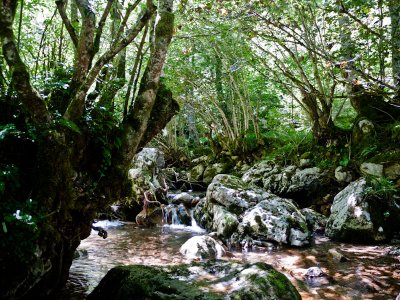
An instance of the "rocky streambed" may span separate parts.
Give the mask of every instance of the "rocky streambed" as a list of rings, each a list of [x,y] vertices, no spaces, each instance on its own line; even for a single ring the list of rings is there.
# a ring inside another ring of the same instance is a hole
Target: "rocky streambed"
[[[268,248],[254,247],[245,251],[232,251],[230,256],[222,257],[222,261],[227,261],[243,263],[252,263],[265,262],[284,274],[295,286],[303,299],[395,299],[400,292],[400,256],[387,255],[393,246],[389,245],[370,246],[333,242],[322,236],[316,236],[311,246],[304,248],[295,248],[283,246],[272,246]],[[115,266],[137,264],[146,265],[170,266],[192,262],[179,253],[180,248],[190,237],[204,235],[198,229],[180,225],[170,225],[151,228],[141,228],[132,223],[108,222],[99,224],[108,229],[108,239],[101,239],[94,231],[89,238],[83,241],[78,250],[79,256],[75,259],[71,268],[71,275],[66,289],[60,298],[67,299],[84,299],[88,293],[93,290],[108,271]],[[311,267],[319,266],[323,272],[323,276],[315,277],[307,276],[307,270]],[[344,261],[340,262],[340,257],[335,256],[335,251],[345,257]]]

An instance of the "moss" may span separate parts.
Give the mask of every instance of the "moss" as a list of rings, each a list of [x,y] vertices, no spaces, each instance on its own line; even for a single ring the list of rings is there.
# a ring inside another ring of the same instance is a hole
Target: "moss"
[[[270,283],[274,289],[275,292],[279,299],[286,300],[284,299],[291,300],[301,299],[301,297],[297,290],[294,287],[286,277],[282,274],[272,269],[268,275],[267,274],[267,278]]]
[[[89,295],[87,299],[124,299],[122,300],[135,299],[219,299],[213,295],[204,293],[193,285],[177,279],[172,279],[167,272],[158,267],[154,267],[137,265],[131,266],[122,266],[114,268],[110,270],[93,292]]]
[[[156,35],[159,36],[165,36],[169,37],[170,35],[172,38],[173,33],[174,15],[172,12],[167,12],[165,11],[161,13],[161,17],[160,21],[157,25],[156,30]]]

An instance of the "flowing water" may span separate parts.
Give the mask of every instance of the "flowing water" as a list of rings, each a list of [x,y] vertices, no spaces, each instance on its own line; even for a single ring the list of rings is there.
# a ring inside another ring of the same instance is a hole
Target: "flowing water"
[[[300,249],[295,248],[277,247],[267,250],[255,249],[251,251],[233,252],[234,257],[228,259],[249,262],[263,261],[272,265],[287,276],[298,289],[303,299],[395,299],[400,292],[400,260],[385,254],[391,247],[382,245],[378,246],[369,246],[334,243],[323,237],[316,237],[314,243],[311,247]],[[109,269],[115,266],[123,264],[168,265],[190,262],[180,255],[179,248],[190,237],[204,233],[198,226],[188,227],[180,225],[169,225],[152,228],[141,228],[132,223],[127,223],[103,221],[95,225],[105,227],[108,232],[108,238],[104,240],[93,231],[91,235],[81,243],[78,249],[80,256],[73,262],[70,273],[70,279],[61,299],[83,299],[99,282]],[[328,276],[308,279],[304,276],[308,267],[319,265]],[[345,255],[349,260],[344,263],[333,261],[328,252],[332,247]]]

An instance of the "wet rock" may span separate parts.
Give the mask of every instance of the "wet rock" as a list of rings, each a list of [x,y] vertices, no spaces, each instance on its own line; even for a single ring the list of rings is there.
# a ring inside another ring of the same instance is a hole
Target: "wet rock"
[[[380,242],[390,238],[398,224],[399,212],[392,209],[397,206],[394,202],[381,200],[372,196],[368,196],[367,192],[371,189],[364,178],[360,178],[349,185],[335,196],[331,209],[331,213],[327,223],[325,234],[333,239],[341,241],[358,242]]]
[[[400,258],[400,247],[392,247],[392,249],[390,249],[387,253],[387,255],[394,256],[399,256]]]
[[[225,250],[222,245],[213,238],[204,234],[203,236],[197,236],[193,237],[188,240],[181,246],[180,251],[181,254],[190,259],[213,259],[220,258],[225,255]]]
[[[345,171],[343,167],[342,166],[338,166],[335,170],[335,179],[340,183],[348,183],[352,181],[352,176],[350,172],[349,171]]]
[[[194,197],[190,194],[186,192],[184,192],[176,195],[172,198],[170,202],[173,204],[182,204],[186,206],[187,207],[192,207],[193,201],[195,197]]]
[[[239,224],[238,220],[237,215],[230,212],[220,205],[210,204],[211,212],[209,210],[209,215],[213,217],[210,218],[212,219],[211,226],[209,224],[207,227],[212,230],[217,232],[217,236],[227,238],[231,236],[236,230]]]
[[[151,207],[144,209],[136,216],[135,220],[137,224],[143,226],[147,227],[151,227],[164,224],[163,223],[163,212],[161,208],[162,207]]]
[[[363,175],[376,176],[380,177],[383,176],[383,165],[374,163],[364,162],[366,163],[362,163],[360,167],[360,171]]]
[[[203,175],[203,182],[207,183],[205,184],[210,184],[215,176],[219,174],[222,174],[229,170],[229,164],[225,163],[217,163],[207,166],[206,168]]]
[[[345,262],[349,260],[348,258],[341,253],[339,252],[335,249],[329,249],[328,252],[331,256],[334,261],[339,262]]]
[[[189,210],[182,204],[177,205],[175,204],[171,204],[163,208],[164,218],[164,223],[169,224],[181,224],[189,226],[191,225],[191,216]]]
[[[311,287],[317,287],[329,284],[329,280],[327,274],[320,268],[319,263],[317,266],[311,267],[307,269],[305,275],[304,274],[306,284]]]
[[[313,232],[322,233],[325,229],[326,224],[327,220],[327,217],[309,208],[303,208],[305,209],[301,209],[301,213],[305,216],[306,220],[309,230]]]
[[[87,300],[108,299],[122,300],[129,299],[175,299],[179,300],[210,299],[271,299],[294,300],[301,299],[300,295],[288,279],[269,265],[264,263],[240,264],[223,261],[207,261],[202,263],[197,262],[187,265],[167,267],[144,266],[138,265],[116,267],[110,270],[93,292],[88,296]]]
[[[287,244],[294,246],[301,246],[308,245],[310,241],[310,232],[307,226],[306,219],[294,203],[294,202],[288,199],[284,199],[271,194],[267,199],[261,202],[254,207],[245,212],[243,218],[241,225],[239,227],[239,232],[246,233],[254,239],[258,240],[271,241]]]

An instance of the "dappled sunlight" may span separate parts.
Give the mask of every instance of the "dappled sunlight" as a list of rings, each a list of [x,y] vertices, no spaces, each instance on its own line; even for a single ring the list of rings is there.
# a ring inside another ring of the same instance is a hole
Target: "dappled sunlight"
[[[348,300],[353,299],[394,299],[400,292],[400,262],[397,258],[386,256],[389,246],[369,246],[334,243],[325,237],[316,237],[312,247],[306,248],[290,248],[283,246],[274,247],[267,251],[262,248],[256,248],[252,251],[233,251],[231,257],[225,259],[241,262],[264,262],[270,264],[279,271],[285,274],[296,287],[301,295],[303,300],[314,299]],[[172,265],[191,262],[178,253],[180,247],[188,238],[200,234],[183,229],[169,227],[141,228],[130,222],[121,227],[108,227],[109,237],[104,240],[93,234],[81,243],[79,250],[81,256],[73,262],[68,288],[76,294],[86,294],[94,288],[109,269],[117,265],[137,264],[152,265]],[[328,249],[334,249],[346,256],[349,260],[345,262],[337,262],[329,254]],[[315,277],[306,277],[308,268],[318,266],[327,276]],[[231,284],[216,284],[211,287],[214,291],[225,292],[235,287]],[[197,277],[201,280],[215,280],[219,274],[204,273]]]

